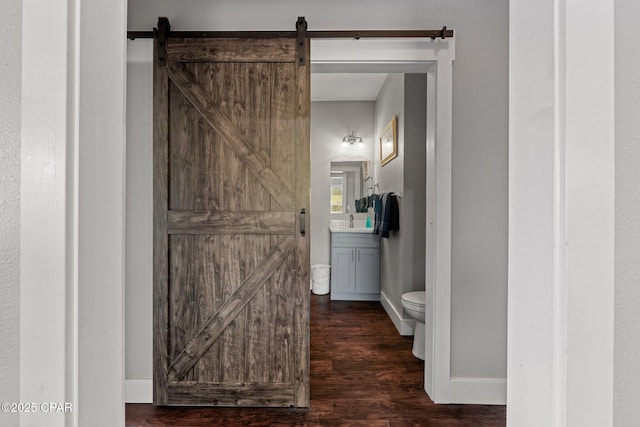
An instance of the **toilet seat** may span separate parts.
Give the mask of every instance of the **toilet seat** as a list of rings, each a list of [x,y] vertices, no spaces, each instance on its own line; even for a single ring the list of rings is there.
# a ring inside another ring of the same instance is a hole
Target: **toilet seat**
[[[402,302],[405,307],[416,311],[420,311],[425,312],[425,307],[426,291],[416,291],[414,292],[409,292],[402,295]]]

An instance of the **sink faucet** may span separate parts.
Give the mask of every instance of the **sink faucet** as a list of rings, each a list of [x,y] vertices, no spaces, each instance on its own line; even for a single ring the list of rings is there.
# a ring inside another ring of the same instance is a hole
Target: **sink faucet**
[[[353,228],[354,224],[354,216],[352,215],[350,215],[349,222],[350,220],[349,225],[350,226],[348,227]]]

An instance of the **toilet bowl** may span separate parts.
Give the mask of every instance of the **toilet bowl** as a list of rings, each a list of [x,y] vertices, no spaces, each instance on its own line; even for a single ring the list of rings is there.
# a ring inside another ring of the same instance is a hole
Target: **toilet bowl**
[[[425,303],[426,295],[425,291],[416,291],[414,292],[409,292],[402,295],[402,305],[405,311],[411,318],[415,320],[415,324],[413,346],[412,352],[414,356],[424,361],[425,351]]]

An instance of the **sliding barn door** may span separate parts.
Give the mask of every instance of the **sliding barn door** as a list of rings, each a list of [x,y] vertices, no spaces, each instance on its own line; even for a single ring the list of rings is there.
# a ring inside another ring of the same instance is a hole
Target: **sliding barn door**
[[[264,406],[309,406],[309,234],[302,231],[309,220],[309,48],[306,40],[306,60],[298,64],[295,39],[167,39],[165,65],[154,65],[154,403],[160,405]]]

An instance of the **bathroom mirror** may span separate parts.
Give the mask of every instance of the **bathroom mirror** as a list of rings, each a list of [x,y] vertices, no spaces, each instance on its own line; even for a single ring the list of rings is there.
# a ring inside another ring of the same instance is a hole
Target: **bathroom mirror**
[[[336,161],[331,163],[331,185],[330,183],[331,195],[330,212],[339,214],[346,213],[354,213],[358,211],[355,201],[367,196],[367,185],[371,180],[370,171],[371,165],[371,161]]]

